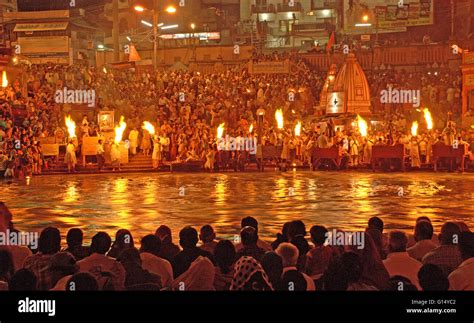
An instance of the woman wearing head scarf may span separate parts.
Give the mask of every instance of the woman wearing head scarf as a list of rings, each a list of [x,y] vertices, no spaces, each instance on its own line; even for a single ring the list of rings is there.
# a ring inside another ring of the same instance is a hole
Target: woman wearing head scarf
[[[274,290],[269,280],[267,275],[262,267],[258,261],[251,257],[243,256],[237,262],[235,266],[235,271],[231,285],[230,290],[262,291]]]

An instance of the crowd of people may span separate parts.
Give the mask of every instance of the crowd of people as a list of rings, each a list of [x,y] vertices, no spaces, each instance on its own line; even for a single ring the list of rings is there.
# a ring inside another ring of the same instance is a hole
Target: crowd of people
[[[435,72],[412,72],[388,70],[367,71],[367,76],[371,89],[374,112],[382,118],[370,123],[368,136],[362,136],[356,127],[347,127],[338,132],[332,120],[321,120],[320,96],[327,74],[317,70],[292,54],[257,55],[256,60],[276,61],[291,60],[294,64],[290,74],[250,74],[245,67],[234,67],[220,73],[208,74],[185,71],[158,72],[112,69],[98,69],[77,65],[68,66],[54,65],[33,65],[25,70],[24,75],[0,91],[0,175],[7,177],[22,177],[38,174],[56,162],[55,158],[42,156],[41,142],[43,138],[59,136],[67,147],[69,170],[74,171],[77,162],[76,155],[80,153],[83,136],[96,136],[102,134],[97,119],[99,111],[114,111],[116,120],[123,115],[127,124],[123,139],[129,141],[131,156],[140,153],[153,159],[153,167],[157,168],[165,161],[201,161],[210,171],[222,167],[223,154],[218,149],[216,127],[225,124],[225,134],[235,138],[255,138],[257,134],[257,110],[266,110],[261,132],[263,145],[283,146],[282,160],[310,163],[309,155],[312,147],[338,144],[342,146],[351,166],[358,167],[369,159],[372,145],[404,143],[411,152],[419,151],[420,158],[411,158],[416,161],[430,155],[430,146],[441,140],[449,144],[456,140],[470,144],[471,153],[474,145],[474,135],[454,123],[460,102],[460,74],[442,70]],[[409,129],[412,121],[423,121],[420,112],[404,104],[386,104],[380,107],[380,91],[389,87],[421,89],[421,106],[429,106],[436,126],[435,130],[422,132],[413,139]],[[77,141],[68,141],[64,118],[75,108],[71,105],[55,102],[56,89],[96,90],[96,105],[80,120],[75,120]],[[248,156],[237,150],[224,157],[235,164],[249,161]],[[282,109],[286,128],[278,130],[274,116],[276,109]],[[157,129],[153,135],[142,128],[144,120],[149,122]],[[292,129],[299,120],[304,124],[298,137]]]
[[[78,228],[69,229],[63,245],[60,231],[53,227],[46,228],[40,233],[36,251],[25,246],[13,245],[0,246],[0,290],[19,291],[45,290],[60,291],[101,290],[210,291],[246,290],[263,291],[375,291],[379,290],[410,291],[421,290],[425,291],[474,290],[474,233],[462,222],[446,222],[436,236],[429,217],[419,217],[416,221],[412,236],[397,230],[387,232],[380,217],[370,217],[365,231],[351,233],[314,224],[307,233],[306,223],[297,220],[285,223],[281,231],[272,242],[260,240],[258,220],[252,217],[246,217],[241,220],[241,229],[232,240],[219,239],[212,225],[205,225],[198,231],[189,225],[179,232],[179,244],[174,243],[171,229],[165,225],[158,227],[155,232],[140,238],[139,244],[129,229],[117,230],[114,242],[107,232],[95,232],[89,247],[83,244],[83,231]],[[17,232],[11,223],[12,215],[2,203],[2,223],[1,232]],[[359,239],[329,239],[331,233],[359,235]]]

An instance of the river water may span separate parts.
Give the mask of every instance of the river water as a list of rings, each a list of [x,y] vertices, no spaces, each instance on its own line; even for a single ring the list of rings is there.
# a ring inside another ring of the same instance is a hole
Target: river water
[[[57,226],[64,236],[69,228],[78,227],[83,229],[88,242],[96,231],[106,231],[113,237],[118,228],[130,228],[136,240],[152,232],[162,223],[170,226],[176,241],[179,230],[188,224],[197,228],[205,224],[212,224],[216,230],[219,238],[231,238],[239,232],[241,218],[250,215],[256,217],[260,224],[260,234],[264,239],[271,240],[287,220],[302,219],[308,228],[315,224],[321,224],[331,228],[335,227],[347,230],[362,230],[371,216],[379,216],[384,220],[387,229],[397,228],[411,232],[416,218],[425,214],[431,218],[436,231],[447,220],[463,221],[474,229],[474,174],[419,173],[319,172],[300,171],[284,173],[275,172],[255,173],[191,174],[169,173],[75,175],[34,177],[29,180],[17,182],[0,181],[0,200],[5,202],[14,215],[15,227],[25,231],[39,231],[47,226]]]

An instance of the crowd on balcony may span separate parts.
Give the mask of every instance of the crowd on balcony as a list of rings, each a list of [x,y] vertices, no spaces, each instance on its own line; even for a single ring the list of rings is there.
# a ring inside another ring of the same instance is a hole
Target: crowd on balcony
[[[78,228],[69,229],[64,244],[58,228],[50,227],[41,230],[35,249],[15,244],[0,246],[0,290],[7,291],[82,291],[105,290],[202,291],[232,291],[236,290],[257,291],[377,291],[381,290],[404,291],[425,291],[474,290],[474,233],[462,222],[446,222],[436,234],[429,218],[423,216],[416,220],[412,236],[397,230],[387,231],[381,218],[375,217],[369,219],[365,231],[349,232],[326,227],[320,224],[313,225],[308,233],[304,221],[296,220],[285,223],[273,241],[264,241],[259,236],[264,230],[255,218],[248,217],[241,219],[241,228],[232,240],[222,239],[210,224],[202,226],[199,231],[189,225],[179,231],[179,245],[175,244],[172,232],[166,225],[162,225],[154,232],[140,238],[140,243],[127,228],[118,230],[113,241],[109,234],[103,231],[93,233],[90,245],[84,244],[84,232]],[[13,216],[2,202],[1,211],[0,233],[17,232],[11,222]]]

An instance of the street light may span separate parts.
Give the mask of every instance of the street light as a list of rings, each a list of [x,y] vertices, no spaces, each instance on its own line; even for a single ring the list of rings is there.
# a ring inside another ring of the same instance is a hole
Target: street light
[[[151,10],[153,14],[153,41],[154,45],[153,52],[153,66],[155,70],[157,67],[157,60],[158,38],[158,20],[160,11],[158,8],[158,0],[153,0],[153,9]],[[169,6],[164,9],[164,11],[171,14],[176,12],[177,11],[175,7],[173,6]],[[146,10],[143,6],[137,5],[134,8],[135,11],[140,12],[140,13],[145,11]]]
[[[134,7],[134,10],[138,12],[144,12],[145,10],[145,8],[139,5],[138,5]]]

